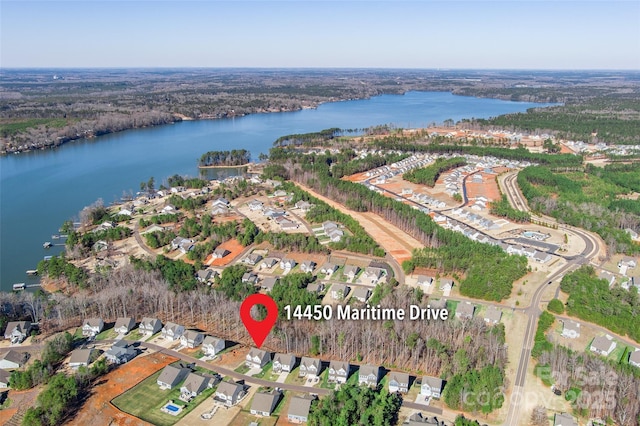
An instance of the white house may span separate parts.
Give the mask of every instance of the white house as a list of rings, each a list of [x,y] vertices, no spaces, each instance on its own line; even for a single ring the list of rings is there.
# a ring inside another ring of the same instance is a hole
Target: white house
[[[83,324],[82,329],[83,336],[94,337],[102,331],[104,327],[104,321],[100,318],[90,318],[84,320]]]
[[[293,354],[284,354],[276,353],[273,359],[273,367],[272,369],[274,373],[288,372],[287,373],[292,371],[295,366],[296,358]]]
[[[0,369],[5,370],[11,370],[16,369],[22,367],[26,362],[29,356],[25,353],[21,353],[13,350],[9,350],[0,356]]]
[[[346,382],[348,378],[350,369],[350,365],[348,362],[336,361],[331,361],[329,366],[328,377],[328,383],[338,383],[342,384]]]
[[[563,323],[563,329],[561,335],[566,338],[576,338],[580,336],[580,323],[578,323],[574,321],[569,320],[565,320]]]
[[[155,318],[144,317],[140,323],[139,328],[140,333],[146,336],[150,336],[159,332],[162,328],[162,324],[160,320]]]
[[[322,369],[322,364],[320,360],[316,358],[302,357],[299,370],[299,377],[315,378],[319,375]]]
[[[131,331],[134,327],[135,325],[135,321],[133,318],[129,317],[119,317],[121,318],[117,318],[114,328],[115,331],[119,334],[126,334]]]
[[[246,393],[244,389],[244,386],[238,383],[234,383],[223,381],[222,380],[216,389],[214,400],[218,401],[222,403],[226,406],[234,406],[243,398]]]
[[[616,343],[610,335],[606,335],[604,336],[599,336],[594,339],[591,344],[590,349],[591,351],[601,355],[606,356],[610,355],[615,348],[616,347]]]
[[[32,324],[28,321],[14,321],[7,324],[4,335],[5,339],[9,339],[12,344],[20,343],[25,340],[28,336],[32,329]]]
[[[225,340],[210,336],[206,336],[203,341],[203,347],[202,349],[206,356],[215,356],[221,351],[225,349]]]
[[[445,382],[441,379],[429,376],[423,376],[421,385],[421,389],[420,394],[426,397],[440,398],[442,390]]]
[[[253,348],[248,352],[246,356],[245,363],[248,367],[255,368],[260,368],[264,367],[267,363],[271,361],[271,354],[263,350]]]
[[[161,336],[166,339],[173,341],[180,339],[183,334],[185,330],[184,326],[176,324],[171,322],[167,322],[164,326],[161,331]]]
[[[201,345],[204,339],[204,334],[198,331],[194,330],[186,330],[180,337],[180,341],[182,345],[186,346],[188,348],[194,348]]]

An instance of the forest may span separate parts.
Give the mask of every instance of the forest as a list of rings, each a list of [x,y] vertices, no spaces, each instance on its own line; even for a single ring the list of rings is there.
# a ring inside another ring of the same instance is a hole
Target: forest
[[[587,167],[585,172],[554,172],[544,166],[534,166],[523,169],[518,175],[518,184],[530,207],[533,211],[542,213],[556,218],[559,222],[583,228],[597,233],[607,244],[608,249],[613,253],[621,252],[631,254],[640,252],[640,245],[634,244],[625,229],[640,230],[640,217],[635,213],[640,209],[638,200],[627,200],[618,198],[639,188],[640,164],[630,165],[613,164],[603,168]]]
[[[584,266],[579,269],[564,276],[561,282],[561,290],[569,295],[566,305],[567,313],[582,319],[602,326],[620,335],[627,335],[635,341],[640,343],[640,330],[637,319],[640,315],[640,299],[636,288],[632,285],[628,291],[616,285],[611,289],[605,281],[597,278],[595,271],[591,266]]]
[[[437,180],[441,173],[466,165],[466,160],[462,157],[455,157],[451,158],[439,158],[431,165],[421,168],[411,170],[403,175],[403,179],[416,184],[422,184],[432,188],[434,187]]]
[[[500,217],[504,217],[512,221],[520,223],[525,223],[530,221],[531,215],[527,212],[518,210],[512,207],[507,198],[506,194],[502,194],[500,199],[495,201],[491,202],[490,211],[491,214]]]
[[[198,163],[199,167],[220,166],[239,166],[244,165],[250,162],[251,158],[250,152],[244,149],[235,149],[230,151],[210,151],[203,154],[202,155]]]

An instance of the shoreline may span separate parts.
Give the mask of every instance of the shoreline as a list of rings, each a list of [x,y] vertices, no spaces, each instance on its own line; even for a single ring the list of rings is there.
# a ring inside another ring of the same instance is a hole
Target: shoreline
[[[243,168],[247,168],[254,165],[255,164],[251,162],[240,165],[229,166],[221,165],[215,165],[205,166],[197,165],[198,169],[226,169]]]

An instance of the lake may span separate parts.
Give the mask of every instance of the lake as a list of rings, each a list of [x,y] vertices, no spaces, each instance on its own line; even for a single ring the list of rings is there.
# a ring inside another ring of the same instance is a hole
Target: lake
[[[539,104],[457,96],[442,92],[410,92],[403,95],[384,95],[365,100],[346,101],[324,104],[315,109],[294,112],[263,114],[216,120],[189,121],[152,128],[132,130],[68,143],[54,150],[29,152],[0,158],[0,290],[9,291],[13,283],[24,282],[28,284],[38,282],[38,277],[27,277],[25,270],[34,269],[43,256],[59,253],[64,248],[59,245],[47,250],[42,247],[44,241],[62,244],[64,240],[51,240],[65,220],[76,218],[79,210],[100,198],[107,204],[119,199],[126,192],[139,190],[139,183],[154,175],[157,187],[168,177],[174,174],[198,176],[197,161],[204,152],[213,150],[248,149],[256,160],[259,153],[266,153],[278,137],[289,134],[313,132],[333,127],[352,129],[390,123],[403,128],[427,127],[432,122],[440,123],[447,119],[486,118],[512,112],[524,111]]]

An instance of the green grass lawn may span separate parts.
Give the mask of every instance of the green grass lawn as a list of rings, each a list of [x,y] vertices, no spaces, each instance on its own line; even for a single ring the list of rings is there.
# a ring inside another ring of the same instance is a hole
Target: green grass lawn
[[[128,340],[135,341],[140,340],[143,336],[143,334],[138,331],[140,330],[136,328],[134,330],[127,334],[126,339]]]
[[[619,363],[623,355],[626,351],[626,346],[621,343],[618,341],[615,342],[617,343],[616,347],[607,358],[614,361],[614,362]]]
[[[299,375],[299,367],[297,367],[291,372],[290,372],[285,380],[285,383],[289,384],[302,385],[306,382],[306,378],[297,376]]]
[[[272,369],[272,362],[270,362],[266,364],[259,373],[255,374],[253,377],[262,379],[263,378],[269,373],[271,373]]]
[[[250,367],[245,364],[244,363],[242,364],[235,369],[233,370],[241,374],[246,374],[250,369]]]
[[[157,380],[162,370],[155,373],[131,389],[111,401],[120,410],[130,414],[150,423],[159,426],[170,426],[176,423],[203,401],[214,393],[214,389],[208,389],[203,392],[183,408],[180,414],[173,416],[163,412],[159,409],[163,406],[170,400],[177,401],[180,395],[180,385],[177,386],[170,390],[161,390],[157,384]]]
[[[450,318],[454,318],[457,306],[459,303],[459,301],[455,301],[447,300],[446,304],[446,308],[447,308],[449,313],[448,317]]]
[[[96,335],[95,340],[104,340],[115,339],[118,335],[114,328],[110,328],[112,329],[105,330],[100,333]]]
[[[326,370],[321,373],[320,382],[320,387],[326,389],[334,390],[335,388],[335,383],[329,383],[328,380],[328,369],[324,369]]]

